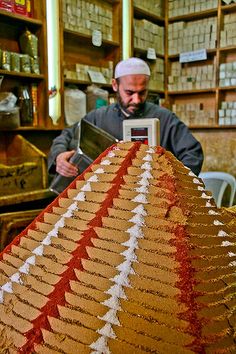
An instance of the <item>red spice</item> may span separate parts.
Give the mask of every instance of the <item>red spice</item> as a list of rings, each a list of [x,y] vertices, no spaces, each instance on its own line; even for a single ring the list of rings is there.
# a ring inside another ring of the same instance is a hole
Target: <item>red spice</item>
[[[199,306],[196,301],[196,297],[200,294],[193,290],[197,280],[194,279],[195,269],[193,268],[191,263],[192,257],[190,257],[190,248],[186,231],[184,225],[179,225],[174,229],[175,239],[170,243],[176,247],[176,251],[175,258],[179,264],[177,271],[180,280],[176,284],[177,288],[179,288],[181,292],[179,299],[180,303],[185,304],[187,308],[186,312],[178,315],[179,317],[189,322],[188,332],[195,338],[189,347],[189,348],[197,353],[205,354],[202,333],[203,322],[201,318],[198,318],[197,311],[199,310]],[[172,206],[177,206],[182,208],[182,204],[176,193],[176,185],[175,178],[169,175],[165,175],[160,178],[159,185],[170,190],[173,194]]]
[[[162,156],[165,152],[166,151],[165,148],[164,148],[160,146],[158,146],[157,148],[156,146],[155,152],[160,156]]]
[[[43,340],[40,328],[45,328],[50,330],[50,326],[47,320],[47,316],[58,317],[58,312],[57,305],[66,305],[65,296],[65,292],[70,292],[71,290],[69,284],[71,280],[77,279],[74,273],[74,269],[78,269],[83,270],[81,259],[89,259],[88,255],[86,251],[86,247],[91,244],[91,237],[97,236],[93,228],[93,227],[102,225],[102,217],[107,216],[107,208],[112,205],[113,198],[117,197],[120,187],[123,182],[123,175],[127,172],[127,168],[132,164],[132,158],[136,153],[141,143],[136,142],[128,153],[120,168],[114,181],[116,181],[107,194],[107,198],[101,204],[101,206],[94,219],[89,222],[89,228],[83,232],[83,236],[80,240],[77,249],[72,253],[73,257],[67,264],[68,268],[62,275],[61,279],[55,286],[54,290],[49,296],[50,301],[41,309],[42,314],[32,322],[34,326],[32,330],[25,334],[27,338],[27,342],[20,350],[20,352],[25,354],[33,352],[33,347],[35,343],[39,343]],[[62,194],[65,196],[69,188],[75,187],[76,181],[82,179],[85,172],[77,178],[70,185]],[[99,163],[102,158],[112,148],[108,148],[94,163]],[[44,212],[52,209],[53,206],[58,203],[58,198],[62,196],[61,194],[57,199],[53,201],[49,207]],[[43,218],[43,213],[39,216]],[[91,165],[89,169],[91,169]]]
[[[195,270],[191,264],[191,259],[189,255],[190,247],[189,249],[188,238],[185,228],[182,226],[178,226],[175,231],[176,238],[174,242],[176,249],[176,253],[175,258],[179,263],[179,267],[177,270],[180,279],[176,285],[181,291],[179,298],[180,302],[185,304],[187,308],[187,312],[180,314],[179,317],[189,322],[188,332],[195,338],[193,342],[189,347],[197,353],[205,353],[202,337],[202,332],[203,320],[198,317],[197,313],[200,307],[196,300],[200,293],[194,291],[194,286],[196,285],[196,281],[194,278]]]

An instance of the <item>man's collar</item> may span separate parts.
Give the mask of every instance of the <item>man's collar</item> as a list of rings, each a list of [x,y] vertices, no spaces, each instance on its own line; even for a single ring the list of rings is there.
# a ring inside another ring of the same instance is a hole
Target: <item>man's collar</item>
[[[131,117],[133,116],[125,111],[124,110],[120,105],[118,102],[117,102],[115,107],[120,111],[123,116],[125,116],[126,119]],[[143,114],[144,110],[136,112],[137,114],[136,113],[135,118],[137,118],[141,116],[143,116]],[[145,104],[146,106],[146,101]]]
[[[132,115],[130,114],[125,111],[124,111],[122,107],[120,107],[121,112],[125,115],[126,118],[128,118]]]

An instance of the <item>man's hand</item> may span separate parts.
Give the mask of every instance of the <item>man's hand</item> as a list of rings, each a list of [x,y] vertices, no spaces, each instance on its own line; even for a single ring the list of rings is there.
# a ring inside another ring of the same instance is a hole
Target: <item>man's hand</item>
[[[60,153],[57,157],[56,160],[56,172],[65,177],[73,177],[78,175],[79,171],[77,167],[69,162],[70,158],[72,157],[75,152],[73,149],[72,151],[68,151]]]

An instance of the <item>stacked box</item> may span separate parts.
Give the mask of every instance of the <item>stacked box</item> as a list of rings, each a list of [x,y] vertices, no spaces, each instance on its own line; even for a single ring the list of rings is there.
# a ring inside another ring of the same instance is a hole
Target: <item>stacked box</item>
[[[168,3],[169,13],[169,17],[183,16],[183,15],[197,12],[204,11],[212,9],[216,9],[218,5],[218,0],[207,0],[209,1],[203,0],[169,0]]]
[[[187,52],[205,48],[206,49],[212,49],[216,48],[217,30],[217,20],[216,16],[211,18],[205,18],[205,19],[188,22],[184,22],[182,21],[169,24],[168,31],[168,41],[169,55],[177,54],[183,52]]]
[[[235,46],[236,44],[235,24],[236,20],[236,13],[233,13],[229,14],[225,14],[224,17],[224,27],[222,31],[221,29],[220,46],[222,47],[231,46]]]
[[[98,30],[102,32],[102,37],[107,40],[112,40],[113,18],[112,4],[106,2],[87,0],[63,0],[63,20],[65,29],[73,30],[73,31],[90,35],[92,34],[94,30]]]
[[[143,20],[134,19],[134,46],[135,48],[147,50],[149,48],[154,48],[158,54],[163,54],[164,56],[164,27],[159,26],[149,21],[143,19]]]
[[[172,62],[171,67],[171,74],[168,78],[168,91],[183,91],[205,89],[214,88],[216,84],[215,76],[216,78],[215,67],[214,63],[207,65],[207,64],[199,66],[200,65],[186,67],[182,67],[181,63],[177,62]]]
[[[234,101],[222,101],[221,104],[221,106],[219,110],[219,125],[236,125],[236,102]]]
[[[149,85],[149,89],[154,90],[164,90],[164,60],[160,58],[157,58],[154,65],[150,65],[151,73],[151,75]]]
[[[220,79],[219,84],[221,87],[230,86],[235,86],[236,84],[236,61],[227,63],[222,63],[220,64],[219,79]]]
[[[179,104],[177,103],[172,105],[172,111],[176,113],[176,114],[185,124],[190,126],[197,125],[214,125],[215,113],[214,109],[207,109],[204,107],[204,103],[200,102],[198,103],[183,103]]]
[[[84,81],[90,81],[90,79],[88,73],[89,70],[102,73],[105,79],[107,84],[111,83],[111,82],[113,75],[113,63],[114,62],[110,61],[108,63],[109,67],[100,67],[88,65],[77,63],[73,67],[67,68],[64,69],[64,77],[68,79],[72,79]]]

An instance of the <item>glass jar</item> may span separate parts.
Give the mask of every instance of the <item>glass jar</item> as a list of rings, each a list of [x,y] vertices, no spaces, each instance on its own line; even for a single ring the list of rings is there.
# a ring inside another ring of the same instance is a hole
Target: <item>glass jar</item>
[[[29,126],[33,125],[33,107],[32,100],[29,89],[27,86],[20,86],[19,88],[19,92],[18,96],[20,111],[20,121],[22,126]]]

